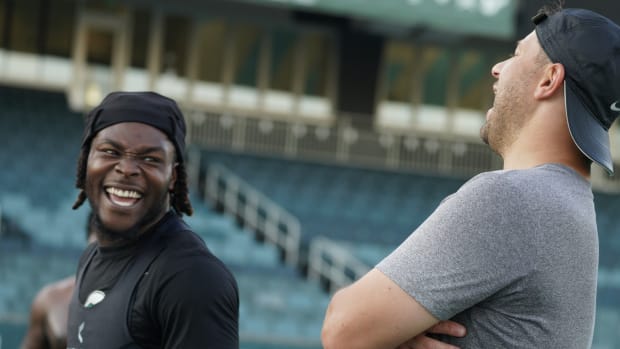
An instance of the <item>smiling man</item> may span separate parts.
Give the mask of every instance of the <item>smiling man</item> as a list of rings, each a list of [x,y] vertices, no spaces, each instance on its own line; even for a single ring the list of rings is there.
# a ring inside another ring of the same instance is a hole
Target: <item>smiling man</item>
[[[613,167],[608,130],[618,116],[620,93],[620,27],[600,14],[580,9],[548,9],[534,17],[535,30],[518,42],[514,55],[492,66],[494,103],[481,130],[481,139],[503,158],[503,169],[480,174],[469,180],[454,194],[444,199],[434,212],[394,251],[358,281],[335,294],[327,310],[322,335],[325,349],[354,348],[358,349],[423,348],[417,340],[441,320],[451,320],[464,325],[467,331],[465,336],[439,336],[447,348],[590,348],[593,339],[598,263],[598,238],[590,175],[592,162],[613,173]]]
[[[238,348],[238,291],[235,279],[222,262],[209,251],[203,241],[180,219],[183,213],[191,215],[193,211],[189,200],[184,158],[186,129],[182,114],[173,100],[152,92],[116,92],[110,94],[88,115],[83,137],[76,186],[81,190],[74,209],[88,199],[93,211],[98,243],[88,247],[80,261],[75,289],[70,307],[67,339],[69,348]]]

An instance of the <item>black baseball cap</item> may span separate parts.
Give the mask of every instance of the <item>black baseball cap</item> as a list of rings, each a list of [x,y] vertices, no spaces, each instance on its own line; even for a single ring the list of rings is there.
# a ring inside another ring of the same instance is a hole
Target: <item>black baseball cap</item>
[[[121,122],[140,122],[157,128],[166,134],[175,147],[177,155],[177,161],[182,164],[184,160],[186,127],[182,113],[174,100],[154,92],[113,92],[107,95],[98,106],[93,109],[87,116],[82,141],[82,147],[89,147],[92,139],[100,130]]]
[[[536,27],[536,34],[542,47],[552,62],[563,64],[565,71],[565,80],[564,85],[566,113],[571,137],[581,152],[590,159],[605,168],[610,175],[614,172],[608,131],[612,123],[620,115],[620,26],[600,14],[585,9],[564,9],[548,16],[541,12],[532,19]]]

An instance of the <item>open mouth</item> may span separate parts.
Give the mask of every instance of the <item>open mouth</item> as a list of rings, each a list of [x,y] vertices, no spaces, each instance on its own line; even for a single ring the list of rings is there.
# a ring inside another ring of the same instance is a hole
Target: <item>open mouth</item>
[[[132,190],[125,190],[113,187],[106,187],[105,191],[108,197],[112,203],[118,206],[125,207],[129,207],[135,205],[142,197],[142,193]]]

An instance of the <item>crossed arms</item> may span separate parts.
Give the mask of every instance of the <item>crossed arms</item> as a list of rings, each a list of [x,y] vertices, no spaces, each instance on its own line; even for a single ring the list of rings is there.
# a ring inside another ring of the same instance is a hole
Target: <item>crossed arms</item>
[[[401,349],[412,348],[427,348],[446,349],[455,347],[432,339],[426,336],[426,332],[447,334],[454,336],[465,336],[465,328],[453,322],[440,322],[414,299],[380,271],[373,269],[354,284],[337,292],[332,299],[327,310],[322,332],[322,340],[324,348],[329,349],[339,348],[376,349],[397,348]]]

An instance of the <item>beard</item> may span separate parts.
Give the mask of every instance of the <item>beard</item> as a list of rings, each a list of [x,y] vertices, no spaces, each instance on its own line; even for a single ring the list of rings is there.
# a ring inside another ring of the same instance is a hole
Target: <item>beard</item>
[[[144,228],[150,223],[154,223],[153,221],[157,218],[160,212],[159,210],[152,209],[130,228],[125,230],[115,230],[107,227],[102,221],[97,213],[94,214],[94,227],[101,240],[117,243],[120,242],[132,242],[137,241],[139,236],[144,232]]]
[[[480,130],[480,137],[482,141],[488,145],[493,151],[502,156],[506,151],[516,140],[520,132],[528,120],[529,112],[528,106],[522,97],[524,93],[519,86],[512,85],[506,88],[503,92],[496,95],[491,116],[483,125]]]
[[[542,69],[542,64],[537,63],[518,73],[509,74],[506,81],[498,77],[496,92],[492,109],[489,116],[483,125],[480,130],[480,136],[483,142],[487,144],[494,151],[502,157],[508,149],[518,138],[520,133],[531,117],[535,109],[535,105],[534,100],[532,100],[536,82]]]
[[[99,239],[110,242],[123,244],[137,241],[142,234],[148,229],[156,224],[159,216],[163,217],[162,212],[166,210],[165,205],[160,205],[152,206],[134,225],[127,229],[123,230],[112,229],[104,224],[99,215],[97,207],[90,202],[93,215],[93,220],[94,228]],[[159,202],[166,202],[166,194]]]

